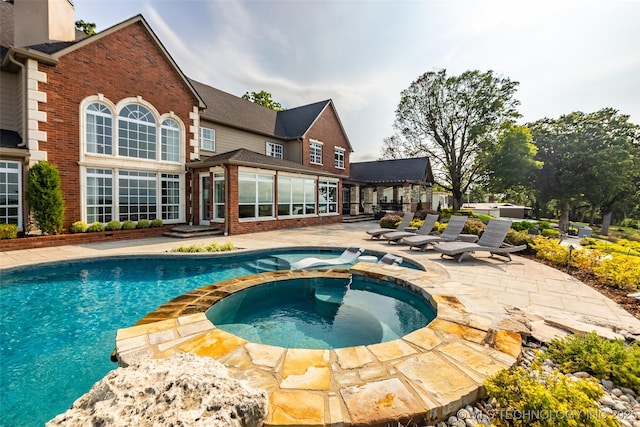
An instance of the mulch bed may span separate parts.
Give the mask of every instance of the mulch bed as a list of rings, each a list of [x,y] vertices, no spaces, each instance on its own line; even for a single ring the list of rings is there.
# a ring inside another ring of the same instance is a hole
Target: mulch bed
[[[604,283],[599,280],[592,274],[581,271],[575,268],[572,268],[567,272],[565,268],[560,268],[556,265],[531,255],[524,255],[524,257],[531,259],[549,266],[556,269],[566,272],[580,281],[596,290],[615,302],[628,312],[640,320],[640,300],[626,295],[634,291],[626,290],[613,287]]]

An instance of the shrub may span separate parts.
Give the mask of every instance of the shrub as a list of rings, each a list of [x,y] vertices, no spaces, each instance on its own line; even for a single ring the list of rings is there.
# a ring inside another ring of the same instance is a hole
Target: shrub
[[[83,233],[87,231],[88,225],[83,221],[76,221],[71,225],[70,232],[73,233]]]
[[[545,237],[552,238],[559,238],[561,237],[561,233],[557,230],[552,228],[544,228],[546,229],[541,229],[541,235]]]
[[[463,234],[473,234],[478,236],[481,235],[486,226],[482,221],[469,219],[465,222],[465,224],[462,231]]]
[[[87,227],[86,231],[89,232],[101,232],[105,230],[105,225],[99,222],[94,222]]]
[[[0,239],[10,239],[17,238],[18,228],[16,224],[0,224]]]
[[[60,176],[58,170],[53,166],[45,162],[38,162],[31,167],[29,171],[26,195],[30,208],[33,212],[36,224],[41,231],[46,234],[55,234],[62,231],[62,227],[64,215],[64,202],[62,194]]]
[[[637,242],[625,239],[621,239],[616,242],[609,242],[601,240],[597,240],[592,238],[585,238],[580,241],[580,244],[585,247],[596,249],[609,253],[617,253],[636,256],[640,256],[640,242]]]
[[[177,248],[172,249],[171,252],[190,253],[192,253],[207,252],[207,248],[204,245],[200,244],[193,244],[195,245],[185,246],[181,246]]]
[[[569,255],[569,249],[561,245],[558,241],[544,237],[536,237],[531,244],[531,246],[536,252],[536,257],[542,259],[549,261],[555,264],[567,264]]]
[[[488,395],[496,399],[498,408],[496,415],[492,420],[493,426],[564,427],[579,425],[599,427],[619,425],[613,416],[602,414],[596,402],[604,393],[600,384],[593,378],[574,380],[559,372],[548,372],[540,370],[539,364],[533,364],[531,373],[519,366],[509,370],[502,370],[487,379],[485,385]]]
[[[222,244],[218,244],[214,242],[211,243],[211,244],[207,246],[207,251],[210,252],[218,252],[231,251],[236,249],[234,245],[230,242],[229,242]]]
[[[122,223],[122,230],[131,230],[136,228],[136,223],[130,220],[127,220]]]
[[[627,256],[617,254],[613,254],[603,259],[598,265],[593,267],[593,271],[599,279],[610,285],[621,289],[640,290],[640,283],[638,279],[640,276],[640,257]]]
[[[403,218],[398,215],[393,214],[389,214],[380,219],[380,227],[383,228],[397,228],[397,227],[402,220],[402,219]]]
[[[620,225],[623,227],[627,227],[635,229],[640,229],[640,221],[638,221],[632,218],[624,218],[626,219],[622,220]]]
[[[601,337],[593,332],[583,336],[569,335],[561,339],[555,338],[549,345],[543,357],[547,357],[559,365],[559,369],[566,373],[585,371],[598,378],[611,380],[617,385],[629,388],[640,394],[640,345],[636,342],[627,346],[622,339],[611,341]]]
[[[112,220],[108,222],[105,228],[106,230],[111,231],[116,231],[120,230],[123,226],[123,225],[120,221],[116,220]]]
[[[528,221],[515,221],[511,223],[511,229],[518,231],[527,231],[531,228],[535,226],[536,225]]]
[[[517,231],[513,229],[509,229],[507,233],[505,240],[509,243],[515,246],[526,244],[528,248],[523,252],[528,253],[533,253],[535,252],[531,249],[531,245],[533,241],[535,236],[531,235],[525,231]]]
[[[136,227],[138,229],[144,229],[149,228],[150,224],[150,221],[146,219],[141,219],[137,222]]]
[[[152,220],[151,219],[150,226],[152,228],[157,228],[162,227],[163,223],[162,219],[156,218]]]

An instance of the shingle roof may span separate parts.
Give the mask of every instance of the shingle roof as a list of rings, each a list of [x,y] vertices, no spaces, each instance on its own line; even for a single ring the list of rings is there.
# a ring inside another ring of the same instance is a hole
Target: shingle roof
[[[208,107],[200,113],[202,118],[221,123],[234,127],[273,136],[276,123],[277,112],[239,97],[235,96],[189,78],[191,83],[202,98]]]
[[[193,161],[186,164],[190,167],[208,167],[225,164],[232,164],[259,167],[266,167],[271,169],[306,173],[327,175],[331,176],[332,174],[322,170],[302,165],[298,163],[268,156],[242,148],[235,150],[208,157],[203,157],[199,160]]]
[[[285,138],[297,138],[303,136],[322,112],[327,105],[332,101],[325,100],[319,102],[282,111],[277,114],[277,118],[275,130],[276,135]]]
[[[352,163],[350,165],[350,180],[376,184],[427,183],[433,183],[433,178],[429,158],[426,157],[415,158],[399,159]]]
[[[201,112],[202,118],[234,127],[283,139],[294,139],[303,137],[308,130],[331,100],[326,100],[278,112],[194,80],[189,80],[207,105],[207,109]]]

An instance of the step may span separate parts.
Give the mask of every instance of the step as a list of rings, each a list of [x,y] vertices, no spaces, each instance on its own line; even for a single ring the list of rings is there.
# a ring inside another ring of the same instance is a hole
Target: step
[[[345,223],[354,223],[358,222],[375,221],[375,219],[373,215],[360,215],[356,216],[343,216],[342,218],[342,222]]]
[[[168,232],[163,233],[164,236],[178,238],[193,238],[222,235],[224,230],[210,229],[208,231],[186,232],[166,231]]]

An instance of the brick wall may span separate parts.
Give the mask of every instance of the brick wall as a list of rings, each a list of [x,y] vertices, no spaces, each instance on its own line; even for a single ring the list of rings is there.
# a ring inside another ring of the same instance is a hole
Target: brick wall
[[[89,233],[67,234],[19,238],[14,239],[0,240],[0,251],[8,251],[28,249],[52,247],[76,244],[98,243],[101,242],[160,237],[166,231],[168,231],[174,226],[170,225],[166,225],[162,227],[142,229],[111,231]],[[176,246],[180,246],[180,241],[177,240]]]
[[[139,96],[152,104],[161,114],[173,111],[183,122],[186,128],[185,143],[187,160],[192,149],[188,141],[194,137],[189,131],[189,113],[197,103],[196,98],[150,35],[142,23],[137,22],[111,34],[107,35],[61,57],[59,63],[54,66],[40,64],[40,71],[47,73],[47,83],[41,83],[39,89],[47,93],[47,103],[39,103],[39,109],[47,113],[47,123],[40,123],[40,130],[47,131],[47,141],[40,144],[40,150],[47,151],[48,161],[56,166],[61,174],[63,195],[65,200],[65,216],[64,227],[69,228],[72,223],[80,219],[79,145],[80,137],[80,102],[88,96],[100,93],[115,103],[125,98]]]
[[[321,114],[307,133],[303,141],[303,164],[312,167],[334,174],[349,175],[349,146],[346,138],[334,109],[330,106]],[[323,144],[323,166],[315,165],[310,163],[310,139],[320,140]],[[345,149],[345,169],[339,169],[335,167],[334,151],[335,147],[340,147]]]

